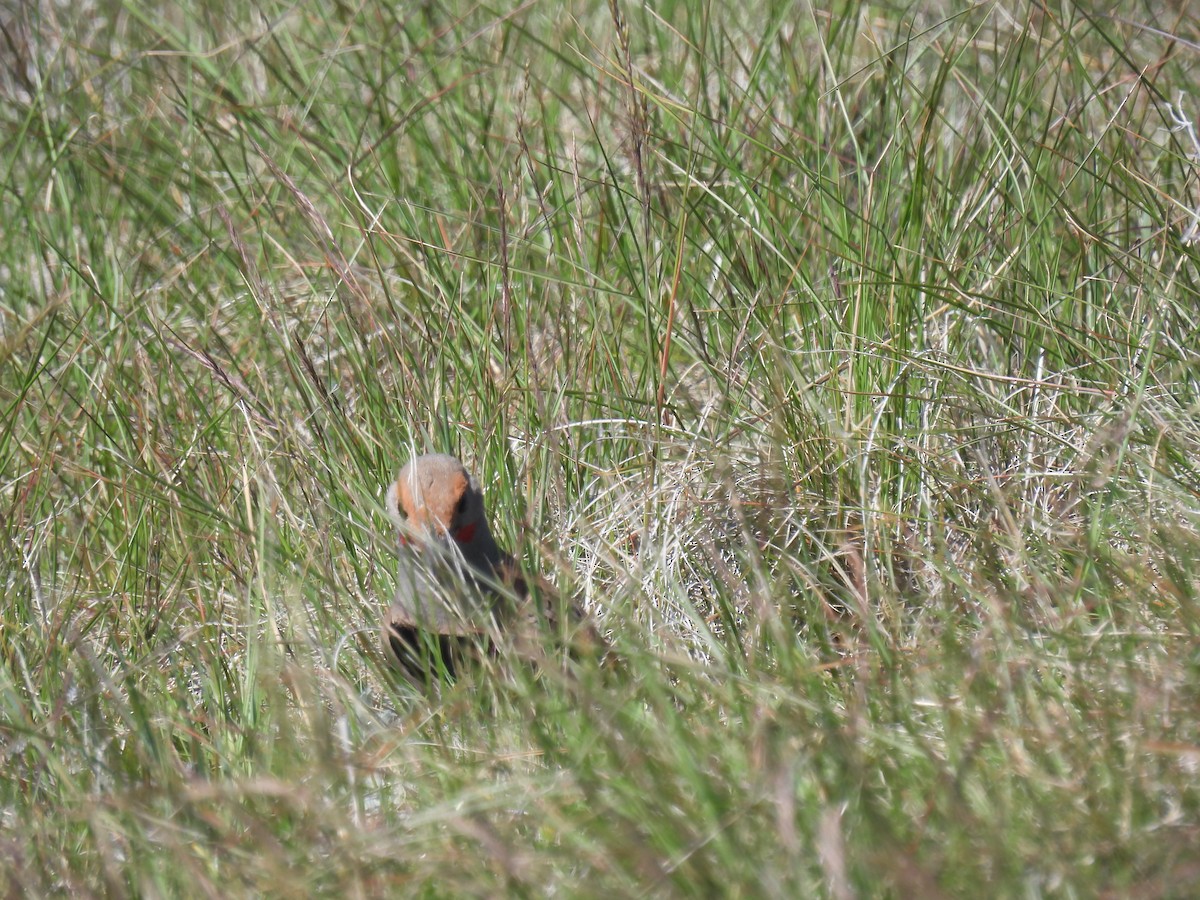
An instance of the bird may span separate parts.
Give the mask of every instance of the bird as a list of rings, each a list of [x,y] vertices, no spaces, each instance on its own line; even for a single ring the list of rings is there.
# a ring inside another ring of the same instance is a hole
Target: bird
[[[537,582],[538,608],[531,608],[530,586],[511,555],[499,547],[489,526],[483,493],[478,482],[457,457],[446,454],[424,454],[409,461],[386,491],[386,507],[399,535],[398,588],[381,626],[384,655],[392,667],[420,685],[455,678],[466,660],[499,655],[503,645],[526,657],[538,656],[536,631],[537,619],[559,631],[561,605],[547,584]],[[566,619],[580,646],[602,647],[602,638],[576,605],[565,607]]]

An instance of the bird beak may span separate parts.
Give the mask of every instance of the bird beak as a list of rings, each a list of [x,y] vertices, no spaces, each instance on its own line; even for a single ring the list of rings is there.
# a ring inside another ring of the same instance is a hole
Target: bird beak
[[[398,536],[401,547],[409,547],[420,552],[423,543],[430,542],[439,543],[448,548],[451,546],[451,537],[454,543],[461,545],[469,544],[475,539],[478,526],[478,522],[471,522],[452,532],[439,526],[428,529],[420,529],[415,536],[402,533]]]

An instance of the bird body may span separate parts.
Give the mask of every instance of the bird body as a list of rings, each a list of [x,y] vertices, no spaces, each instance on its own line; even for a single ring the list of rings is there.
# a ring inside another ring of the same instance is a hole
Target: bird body
[[[513,565],[510,557],[498,548],[488,525],[482,492],[475,480],[457,458],[442,453],[416,457],[405,466],[387,492],[387,508],[400,534],[400,559],[396,594],[383,623],[383,647],[389,663],[421,681],[439,664],[452,676],[461,655],[485,643],[488,632],[495,626],[496,607],[502,598],[498,576]]]
[[[391,664],[420,684],[439,674],[454,676],[461,660],[483,651],[495,654],[499,642],[530,658],[544,654],[536,642],[547,635],[538,626],[549,625],[555,632],[563,622],[553,590],[539,583],[537,609],[530,608],[528,586],[513,558],[498,546],[489,528],[483,494],[478,483],[457,458],[444,454],[428,454],[411,459],[387,491],[387,508],[400,533],[400,564],[396,595],[383,621],[383,651]],[[575,643],[601,649],[606,645],[578,608],[570,605],[564,611]]]

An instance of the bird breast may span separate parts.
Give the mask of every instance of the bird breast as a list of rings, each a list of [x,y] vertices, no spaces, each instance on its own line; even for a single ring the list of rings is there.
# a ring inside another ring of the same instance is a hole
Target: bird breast
[[[395,621],[446,634],[468,634],[485,630],[491,622],[498,598],[489,573],[481,571],[453,550],[434,545],[418,552],[410,547],[402,548],[398,570],[398,579],[391,617]]]

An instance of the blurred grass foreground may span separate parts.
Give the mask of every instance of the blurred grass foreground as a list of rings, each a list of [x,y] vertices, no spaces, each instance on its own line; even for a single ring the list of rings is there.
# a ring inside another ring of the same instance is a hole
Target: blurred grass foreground
[[[7,0],[0,9],[0,843],[0,893],[145,896],[1196,897],[1200,888],[1200,8],[1184,2],[913,4],[751,2],[296,3]],[[455,452],[481,477],[498,539],[591,613],[622,659],[618,672],[491,663],[435,693],[394,679],[378,651],[377,621],[395,591],[395,538],[384,516],[381,489],[413,452]]]

